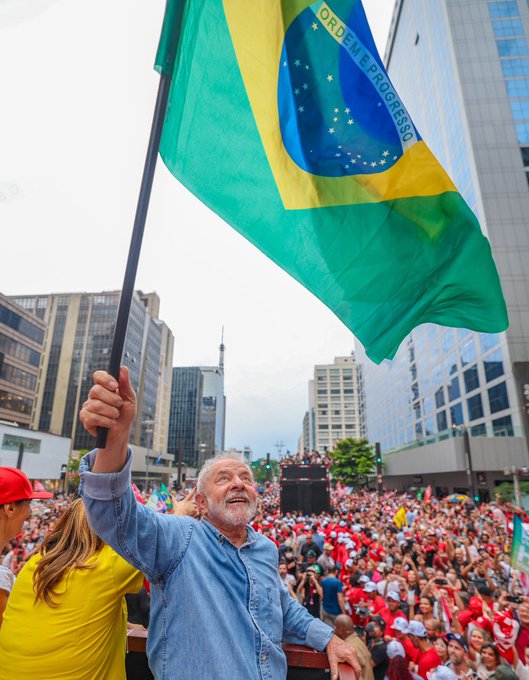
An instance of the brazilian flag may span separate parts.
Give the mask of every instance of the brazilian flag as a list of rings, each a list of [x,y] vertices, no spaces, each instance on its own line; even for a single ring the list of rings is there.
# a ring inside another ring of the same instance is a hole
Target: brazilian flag
[[[390,80],[378,54],[360,0],[168,0],[156,68],[173,76],[160,148],[161,156],[171,173],[221,217],[328,306],[364,345],[368,356],[377,363],[393,356],[404,338],[415,326],[429,322],[487,332],[500,332],[508,326],[506,309],[489,245],[475,217],[420,136]]]

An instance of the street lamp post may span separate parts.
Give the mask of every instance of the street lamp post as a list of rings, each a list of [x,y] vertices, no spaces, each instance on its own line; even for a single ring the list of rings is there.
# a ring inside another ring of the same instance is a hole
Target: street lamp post
[[[155,421],[151,419],[148,419],[141,422],[144,427],[144,432],[147,436],[147,452],[145,460],[146,473],[145,478],[146,492],[148,491],[149,473],[149,464],[150,450],[152,446],[152,442],[153,428]]]

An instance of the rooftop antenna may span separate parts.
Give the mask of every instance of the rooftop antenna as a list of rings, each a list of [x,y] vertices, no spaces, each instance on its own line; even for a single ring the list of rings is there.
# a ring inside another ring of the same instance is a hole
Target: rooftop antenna
[[[279,441],[275,443],[274,446],[277,450],[278,454],[278,458],[281,458],[283,448],[285,446],[283,441]]]
[[[224,369],[224,355],[225,347],[223,339],[224,335],[224,326],[222,326],[221,339],[221,343],[219,348],[220,352],[219,361],[219,368],[221,373],[223,373]]]

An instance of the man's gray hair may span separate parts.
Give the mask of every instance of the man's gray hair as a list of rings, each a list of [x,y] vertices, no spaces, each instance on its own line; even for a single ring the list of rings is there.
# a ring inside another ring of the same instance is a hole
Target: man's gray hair
[[[244,458],[243,453],[229,452],[216,453],[213,457],[207,459],[204,463],[198,474],[197,481],[197,492],[202,493],[206,479],[210,476],[212,467],[219,461],[224,460],[235,460],[245,465],[250,469]]]

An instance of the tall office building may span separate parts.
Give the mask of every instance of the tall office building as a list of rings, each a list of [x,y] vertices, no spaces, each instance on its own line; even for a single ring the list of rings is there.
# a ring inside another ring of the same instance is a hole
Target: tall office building
[[[199,468],[206,459],[225,449],[225,432],[226,398],[224,392],[224,358],[225,346],[222,340],[220,347],[219,366],[183,367],[174,368],[170,413],[169,436],[169,451],[177,458],[180,445],[182,446],[183,460],[189,466]]]
[[[426,479],[445,490],[456,487],[468,490],[473,484],[489,491],[503,478],[503,469],[522,468],[528,463],[523,400],[524,384],[529,383],[529,233],[527,218],[529,211],[529,8],[527,0],[396,0],[385,59],[389,74],[420,132],[478,218],[489,239],[501,279],[511,323],[505,334],[482,334],[430,325],[416,328],[403,343],[394,360],[378,366],[365,361],[368,424],[371,440],[380,442],[385,455],[386,472],[405,486],[414,474],[425,473]],[[470,447],[463,446],[462,428],[470,435]],[[473,478],[469,464],[480,474]]]
[[[94,370],[107,369],[113,337],[120,292],[55,294],[11,297],[14,302],[43,320],[48,326],[37,388],[36,405],[33,411],[32,425],[35,429],[71,437],[73,449],[91,448],[95,440],[79,425],[78,416],[80,406],[87,397]],[[173,337],[171,332],[159,317],[159,300],[156,294],[144,294],[138,291],[133,296],[122,361],[129,369],[132,383],[137,393],[137,416],[132,430],[131,443],[148,450],[147,467],[161,456],[166,458],[170,385],[173,350]]]
[[[169,425],[168,451],[175,456],[175,460],[178,461],[179,450],[182,446],[182,462],[194,468],[198,467],[200,414],[202,401],[202,390],[203,380],[200,368],[196,367],[174,367],[173,371]]]
[[[307,435],[309,449],[318,451],[331,450],[335,447],[336,442],[348,438],[360,439],[367,436],[363,376],[363,367],[356,362],[354,353],[348,356],[336,357],[333,364],[315,365],[314,370],[314,378],[309,384],[309,405],[308,418],[304,417],[303,430]]]
[[[17,305],[0,293],[0,419],[11,423],[27,426],[31,423],[35,399],[40,361],[43,348],[46,326],[38,317]]]

